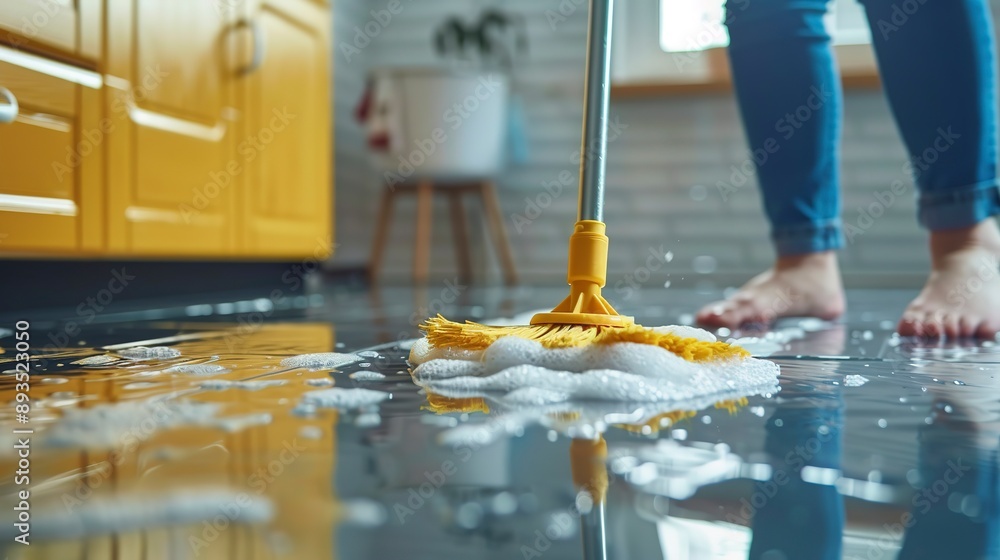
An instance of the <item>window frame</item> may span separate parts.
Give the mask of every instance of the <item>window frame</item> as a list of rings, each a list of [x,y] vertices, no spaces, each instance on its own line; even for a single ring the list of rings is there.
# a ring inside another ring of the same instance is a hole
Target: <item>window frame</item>
[[[660,47],[660,12],[661,0],[625,0],[616,6],[612,52],[612,95],[619,98],[664,95],[680,95],[726,93],[733,90],[726,47],[716,47],[703,50],[682,52],[664,52]],[[836,44],[835,49],[844,89],[879,89],[881,84],[873,51],[870,43]],[[649,11],[656,8],[656,17],[650,17]],[[840,2],[853,0],[836,0]]]

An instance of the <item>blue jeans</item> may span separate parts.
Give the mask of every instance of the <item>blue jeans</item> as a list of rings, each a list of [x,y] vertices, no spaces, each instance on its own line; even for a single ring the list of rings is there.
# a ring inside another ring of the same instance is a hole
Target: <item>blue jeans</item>
[[[908,166],[919,190],[919,223],[930,230],[967,228],[1000,213],[1000,191],[997,180],[997,100],[994,37],[987,0],[860,0],[865,6],[885,90],[911,160]],[[839,145],[841,133],[842,93],[830,38],[822,22],[829,0],[727,0],[727,23],[731,41],[729,53],[737,99],[755,162],[777,253],[787,255],[837,249],[844,244],[844,227],[840,219],[839,174]],[[902,180],[877,190],[894,192],[897,199],[906,188]]]

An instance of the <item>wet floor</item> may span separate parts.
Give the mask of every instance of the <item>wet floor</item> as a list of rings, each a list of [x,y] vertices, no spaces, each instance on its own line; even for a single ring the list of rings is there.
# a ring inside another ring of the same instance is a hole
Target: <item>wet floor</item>
[[[891,331],[910,293],[852,292],[849,316],[837,325],[811,320],[788,320],[769,332],[719,332],[781,366],[780,387],[758,394],[727,394],[667,405],[572,401],[536,407],[515,406],[494,394],[434,395],[415,385],[408,372],[407,347],[423,317],[440,312],[454,319],[505,317],[553,305],[563,289],[458,289],[446,284],[432,290],[330,288],[307,294],[110,308],[98,316],[76,317],[71,309],[29,313],[0,322],[0,396],[4,401],[0,447],[5,521],[0,528],[7,558],[260,558],[614,558],[803,560],[845,558],[1000,559],[1000,346],[993,342],[947,343],[896,338]],[[683,324],[711,294],[665,289],[645,292],[618,307],[645,325]],[[18,319],[30,320],[30,408],[18,418]],[[365,388],[338,402],[313,396],[331,388]]]

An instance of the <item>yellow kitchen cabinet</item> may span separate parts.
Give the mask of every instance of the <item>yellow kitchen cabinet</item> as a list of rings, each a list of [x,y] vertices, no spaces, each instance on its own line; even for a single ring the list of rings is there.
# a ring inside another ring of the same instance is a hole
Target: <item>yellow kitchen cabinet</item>
[[[14,250],[68,254],[91,253],[101,250],[104,244],[101,146],[106,134],[100,121],[100,76],[92,72],[0,45],[0,98],[0,155],[4,170],[0,177],[0,251]]]
[[[253,36],[248,65],[242,75],[238,89],[246,130],[237,149],[239,163],[246,168],[242,213],[243,251],[249,254],[279,257],[326,257],[332,250],[332,185],[331,100],[330,89],[331,63],[330,18],[327,6],[308,0],[257,0],[250,5],[246,26]]]
[[[102,0],[1,0],[0,5],[0,43],[22,50],[36,51],[64,58],[80,58],[92,63],[100,57],[102,28],[101,23]]]
[[[237,124],[232,102],[236,71],[229,65],[236,42],[230,13],[218,9],[218,3],[201,0],[108,0],[108,22],[105,88],[105,110],[115,125],[108,147],[109,248],[111,252],[147,256],[202,256],[231,254],[235,247],[234,233],[235,193],[231,181],[215,188],[213,178],[224,175],[233,152]]]
[[[325,257],[331,250],[332,217],[331,27],[328,3],[309,0],[0,0],[0,88],[0,116],[18,100],[20,113],[0,128],[0,152],[6,171],[0,179],[0,255],[92,256],[184,259],[188,258],[293,259]]]

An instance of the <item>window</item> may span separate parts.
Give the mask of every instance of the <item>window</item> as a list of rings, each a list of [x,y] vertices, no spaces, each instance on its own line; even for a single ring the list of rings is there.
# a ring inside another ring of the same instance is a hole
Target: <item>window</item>
[[[725,24],[725,0],[626,0],[618,3],[615,11],[612,78],[616,86],[631,85],[641,86],[643,91],[657,93],[660,86],[700,91],[723,91],[729,88],[729,72],[724,47],[728,46],[729,38]],[[838,62],[846,83],[852,83],[860,87],[878,86],[878,82],[869,29],[862,6],[854,0],[833,0],[826,24],[836,45]],[[625,95],[625,88],[618,88],[620,94]]]
[[[728,46],[728,33],[724,24],[725,14],[725,0],[659,0],[659,25],[660,47],[665,52],[692,52]],[[862,6],[854,0],[838,0],[832,3],[830,12],[826,21],[826,25],[836,45],[859,44],[867,44],[872,42]]]
[[[728,45],[728,33],[724,25],[724,0],[660,0],[659,36],[661,49],[665,52],[687,52],[700,51],[712,48],[724,47]]]

